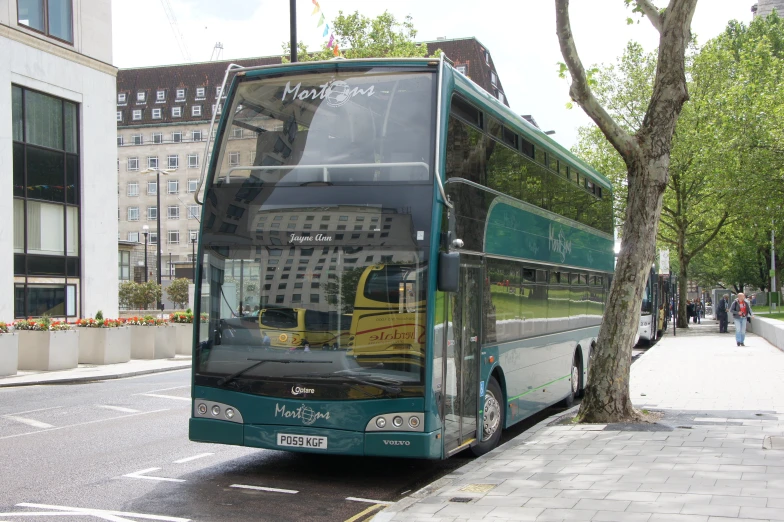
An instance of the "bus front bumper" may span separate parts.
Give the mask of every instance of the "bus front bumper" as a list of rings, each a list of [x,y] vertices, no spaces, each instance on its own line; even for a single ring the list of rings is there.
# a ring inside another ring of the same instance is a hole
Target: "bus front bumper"
[[[259,425],[232,423],[212,419],[190,418],[189,430],[190,440],[198,442],[226,444],[277,450],[312,453],[324,453],[349,455],[436,459],[442,459],[440,431],[428,433],[412,432],[363,432],[283,425]]]

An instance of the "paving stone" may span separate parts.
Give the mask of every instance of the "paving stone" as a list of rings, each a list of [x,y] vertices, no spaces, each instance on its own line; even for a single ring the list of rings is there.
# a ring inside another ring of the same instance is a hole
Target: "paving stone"
[[[568,509],[555,509],[545,509],[535,521],[540,522],[577,521],[590,521],[597,511],[590,510]]]
[[[682,514],[705,515],[709,516],[732,517],[737,517],[740,511],[740,506],[719,505],[701,504],[687,504],[681,512]]]
[[[510,507],[496,507],[490,512],[490,516],[502,519],[508,520],[531,521],[538,520],[538,516],[545,510],[542,508]]]
[[[761,497],[748,497],[733,495],[714,495],[710,501],[710,505],[721,505],[743,507],[777,507],[771,505],[771,501],[776,501],[777,499],[769,499]],[[784,507],[784,499],[778,499],[783,501],[781,507]]]
[[[739,516],[745,518],[776,520],[784,520],[784,510],[778,508],[764,507],[766,508],[752,507],[741,507],[740,509]]]
[[[652,514],[650,513],[633,513],[627,512],[605,511],[598,511],[591,521],[602,522],[648,522]]]
[[[657,492],[629,491],[616,491],[608,494],[605,498],[608,500],[640,501],[656,501],[661,494]]]
[[[658,501],[651,502],[642,502],[632,501],[626,509],[628,512],[659,513],[663,513],[676,514],[680,513],[684,506],[684,503],[662,502]]]
[[[655,513],[649,518],[648,522],[708,522],[708,516],[673,514],[667,514]]]

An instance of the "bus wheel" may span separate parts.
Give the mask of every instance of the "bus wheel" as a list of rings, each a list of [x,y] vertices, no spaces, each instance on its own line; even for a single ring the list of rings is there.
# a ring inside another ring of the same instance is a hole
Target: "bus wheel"
[[[504,424],[504,412],[503,395],[500,386],[494,377],[490,377],[484,399],[483,418],[483,428],[480,442],[471,447],[471,452],[476,456],[480,456],[490,451],[498,445]]]
[[[578,397],[581,389],[580,385],[582,370],[582,365],[575,352],[571,366],[570,379],[570,388],[568,396],[561,401],[561,405],[568,408],[572,406],[576,397]]]

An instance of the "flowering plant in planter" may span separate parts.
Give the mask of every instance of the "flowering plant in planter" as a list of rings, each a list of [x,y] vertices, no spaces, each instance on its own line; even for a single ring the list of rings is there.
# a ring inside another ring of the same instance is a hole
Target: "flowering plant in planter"
[[[52,331],[58,331],[71,330],[71,325],[65,322],[61,321],[51,321],[49,325],[49,330]]]
[[[125,324],[132,326],[157,326],[156,320],[151,316],[145,316],[143,317],[136,316],[125,319]]]
[[[6,333],[10,333],[9,328],[11,326],[4,322],[0,322],[0,334]]]
[[[209,317],[208,313],[205,312],[200,314],[200,322],[202,323],[206,323],[209,321]]]
[[[193,314],[187,312],[175,312],[171,314],[169,320],[171,323],[182,324],[188,324],[193,323]]]
[[[105,319],[95,319],[90,318],[86,319],[80,319],[76,321],[76,327],[99,328],[112,328],[122,326],[123,322],[119,320]]]
[[[50,326],[50,321],[43,319],[37,321],[30,318],[24,320],[17,321],[13,324],[14,330],[25,331],[48,331]]]

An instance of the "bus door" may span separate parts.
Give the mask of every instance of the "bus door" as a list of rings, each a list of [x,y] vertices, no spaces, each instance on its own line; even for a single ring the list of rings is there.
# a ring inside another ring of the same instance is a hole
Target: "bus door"
[[[476,439],[478,416],[480,347],[481,343],[482,281],[482,270],[481,259],[464,255],[461,261],[459,291],[451,295],[448,317],[450,317],[453,339],[447,342],[443,368],[444,396],[443,406],[444,446],[446,455],[458,452]]]

